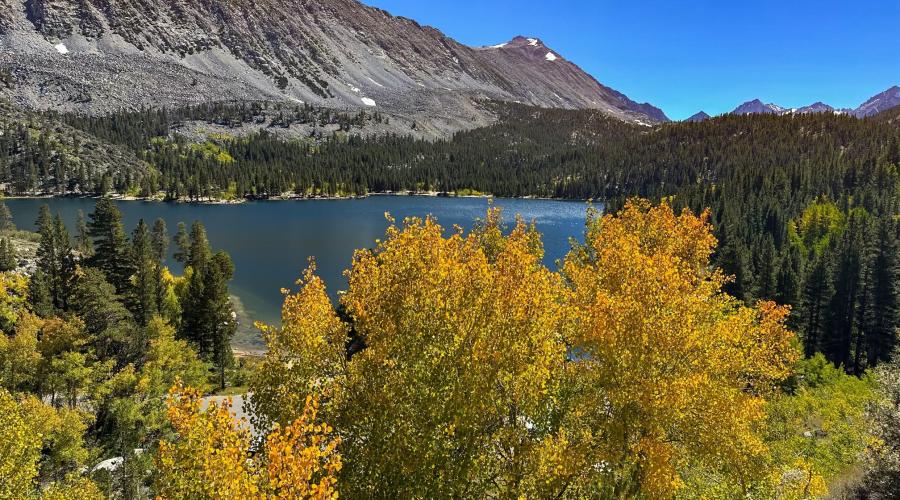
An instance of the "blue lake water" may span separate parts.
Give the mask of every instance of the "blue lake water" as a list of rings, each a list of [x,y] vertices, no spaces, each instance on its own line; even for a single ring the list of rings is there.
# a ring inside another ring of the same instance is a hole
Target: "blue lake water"
[[[433,215],[445,229],[457,224],[468,230],[476,218],[484,217],[489,201],[482,198],[449,198],[406,196],[373,196],[364,199],[254,202],[237,205],[204,205],[126,201],[118,203],[129,233],[142,217],[150,224],[157,218],[165,219],[171,235],[175,233],[178,222],[203,221],[213,248],[227,251],[235,262],[236,272],[230,289],[241,301],[250,319],[278,324],[282,299],[280,288],[292,288],[311,256],[316,258],[319,275],[325,280],[331,294],[347,286],[342,271],[348,267],[355,249],[372,247],[376,239],[382,237],[388,224],[384,216],[387,211],[399,221],[404,217]],[[570,246],[570,238],[582,239],[587,203],[580,202],[510,199],[496,199],[494,204],[503,208],[505,219],[511,223],[516,213],[528,220],[535,220],[544,237],[546,265],[554,268],[556,260],[564,257]],[[72,231],[78,209],[89,215],[96,200],[75,198],[5,200],[19,228],[32,230],[40,205],[47,203],[55,214],[60,212]],[[176,272],[180,272],[180,266],[170,259],[168,263]]]

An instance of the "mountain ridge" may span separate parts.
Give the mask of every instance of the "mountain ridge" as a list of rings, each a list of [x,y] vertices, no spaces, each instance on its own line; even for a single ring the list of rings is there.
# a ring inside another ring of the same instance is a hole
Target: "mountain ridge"
[[[852,115],[858,118],[864,118],[900,106],[900,86],[895,85],[882,92],[871,97],[855,109],[838,109],[819,101],[809,105],[798,108],[785,108],[773,103],[763,103],[759,98],[745,102],[734,109],[731,114],[749,114],[753,113],[776,114],[813,113],[829,112]]]
[[[647,103],[639,103],[603,84],[536,38],[519,37],[495,47],[468,47],[435,29],[353,0],[236,0],[224,3],[207,0],[0,0],[0,71],[9,75],[3,94],[27,107],[89,112],[154,105],[173,105],[232,100],[289,100],[344,109],[371,109],[417,118],[440,133],[481,126],[494,120],[480,103],[484,100],[508,101],[549,108],[596,109],[626,121],[648,125],[668,119],[662,111]]]

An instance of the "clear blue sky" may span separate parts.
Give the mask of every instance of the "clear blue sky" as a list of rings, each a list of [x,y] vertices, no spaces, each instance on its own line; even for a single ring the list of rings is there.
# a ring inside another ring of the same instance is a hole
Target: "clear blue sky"
[[[836,107],[856,107],[868,98],[900,82],[900,0],[799,0],[734,1],[620,0],[362,0],[366,3],[435,27],[468,46],[498,44],[520,34],[537,37],[606,84],[641,102],[647,101],[663,109],[671,119],[683,119],[701,109],[713,115],[729,111],[742,102],[755,98],[793,108],[821,100]]]

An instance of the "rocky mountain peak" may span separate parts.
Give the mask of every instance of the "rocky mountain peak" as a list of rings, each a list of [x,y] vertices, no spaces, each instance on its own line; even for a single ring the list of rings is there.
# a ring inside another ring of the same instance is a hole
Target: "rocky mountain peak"
[[[737,107],[732,113],[735,114],[750,114],[754,113],[771,114],[782,114],[788,111],[784,108],[776,104],[768,103],[763,103],[759,98],[746,102]]]
[[[835,108],[820,101],[807,106],[802,107],[797,109],[796,112],[801,114],[806,113],[813,113],[834,112]]]
[[[531,59],[538,61],[543,60],[549,62],[555,62],[563,59],[559,53],[548,47],[544,43],[540,38],[534,37],[520,36],[515,37],[510,41],[495,45],[480,48],[481,50],[494,51],[516,51],[527,56]]]
[[[855,110],[852,113],[859,118],[870,116],[895,107],[900,106],[900,86],[895,85],[881,93],[872,97]]]
[[[704,121],[710,119],[710,115],[705,112],[701,110],[697,113],[686,119],[683,121],[690,122],[699,122]]]
[[[486,99],[515,102],[550,108],[593,108],[627,121],[650,124],[668,119],[657,107],[638,103],[604,85],[534,37],[520,36],[496,47],[474,48],[461,44],[436,29],[351,0],[93,0],[0,0],[0,70],[11,74],[12,88],[1,92],[23,105],[93,112],[146,105],[174,105],[208,101],[257,99],[297,101],[339,108],[368,108],[411,118],[442,133],[482,125],[492,118],[479,103]]]

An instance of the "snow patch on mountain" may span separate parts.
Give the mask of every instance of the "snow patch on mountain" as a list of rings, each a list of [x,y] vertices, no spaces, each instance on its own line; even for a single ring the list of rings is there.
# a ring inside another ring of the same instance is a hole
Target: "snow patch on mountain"
[[[367,97],[364,97],[360,99],[362,103],[367,106],[372,106],[372,107],[376,106],[376,102],[372,99]]]
[[[57,52],[61,54],[65,54],[69,53],[69,49],[67,47],[64,43],[59,43],[53,46],[57,50]]]
[[[546,60],[549,61],[555,61],[559,58],[552,52],[548,52],[545,57]]]

